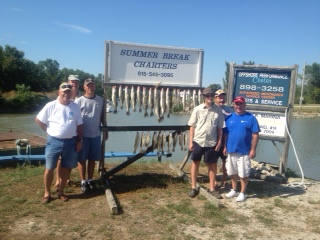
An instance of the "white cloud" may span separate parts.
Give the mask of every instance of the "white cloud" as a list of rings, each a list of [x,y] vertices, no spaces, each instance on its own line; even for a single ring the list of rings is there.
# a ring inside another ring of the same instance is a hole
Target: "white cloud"
[[[89,29],[79,26],[72,24],[68,24],[56,22],[56,23],[61,25],[65,27],[71,29],[69,30],[83,33],[87,33],[88,34],[93,32]]]

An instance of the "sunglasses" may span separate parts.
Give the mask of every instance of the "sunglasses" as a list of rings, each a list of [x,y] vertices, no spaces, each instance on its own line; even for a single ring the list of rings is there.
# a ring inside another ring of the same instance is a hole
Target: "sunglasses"
[[[68,84],[64,84],[66,85],[63,85],[59,88],[64,89],[68,88],[71,89],[72,87],[72,86]]]

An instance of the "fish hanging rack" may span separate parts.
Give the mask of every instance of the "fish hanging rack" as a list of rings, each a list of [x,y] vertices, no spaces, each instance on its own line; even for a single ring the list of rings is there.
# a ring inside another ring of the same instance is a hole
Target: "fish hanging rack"
[[[151,143],[151,145],[144,150],[145,151],[140,152],[133,156],[128,158],[127,160],[123,162],[109,170],[105,169],[103,163],[104,159],[103,157],[99,163],[99,169],[101,180],[103,180],[105,184],[105,192],[107,201],[110,209],[113,214],[119,214],[119,208],[116,200],[115,199],[111,189],[109,178],[126,167],[135,162],[146,155],[151,152],[155,149]],[[175,134],[185,131],[189,130],[191,128],[187,125],[164,125],[162,126],[156,125],[154,126],[102,126],[101,129],[102,131],[108,128],[108,132],[132,131],[167,131],[169,130],[174,131]],[[161,161],[161,156],[158,155],[158,161]],[[104,149],[102,151],[104,154]]]
[[[103,82],[103,87],[105,88],[109,88],[113,86],[128,86],[130,89],[130,86],[137,86],[150,88],[151,87],[156,87],[156,85],[158,89],[165,88],[173,89],[188,90],[192,91],[193,90],[201,90],[205,89],[202,87],[190,86],[186,86],[176,85],[166,84],[161,82],[157,84],[144,84],[132,82],[122,82],[119,81],[115,82]]]

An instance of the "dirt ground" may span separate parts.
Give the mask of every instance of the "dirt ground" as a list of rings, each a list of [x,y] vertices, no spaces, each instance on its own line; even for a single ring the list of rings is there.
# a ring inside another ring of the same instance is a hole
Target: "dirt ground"
[[[313,181],[306,185],[306,190],[302,187],[294,187],[284,184],[261,181],[251,179],[248,188],[248,199],[244,202],[238,203],[233,199],[222,198],[220,208],[201,195],[193,199],[186,197],[190,184],[184,181],[169,167],[169,163],[159,163],[155,162],[151,164],[136,163],[129,166],[109,179],[120,211],[117,215],[112,215],[107,203],[103,185],[97,184],[98,190],[94,193],[85,195],[81,193],[76,171],[72,172],[73,184],[65,190],[70,198],[69,202],[62,202],[53,194],[54,200],[50,203],[45,205],[39,204],[43,193],[42,178],[42,169],[22,170],[0,170],[0,203],[1,207],[0,234],[0,239],[148,239],[295,239],[320,239],[320,186],[318,182]],[[300,183],[300,179],[289,178],[289,182],[296,182]],[[201,175],[206,176],[206,168],[201,167]],[[183,170],[189,175],[189,164]],[[201,185],[206,187],[208,183],[204,180]],[[223,195],[228,191],[221,189]]]

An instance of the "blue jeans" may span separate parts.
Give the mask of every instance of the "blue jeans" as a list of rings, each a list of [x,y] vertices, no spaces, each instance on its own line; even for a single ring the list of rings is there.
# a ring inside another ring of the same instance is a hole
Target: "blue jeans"
[[[78,155],[76,151],[76,137],[75,137],[68,139],[61,139],[53,137],[49,135],[48,134],[47,141],[45,152],[46,164],[46,168],[52,170],[56,168],[58,158],[61,156],[61,165],[63,168],[67,168],[71,169],[76,167],[77,165],[77,159]]]

